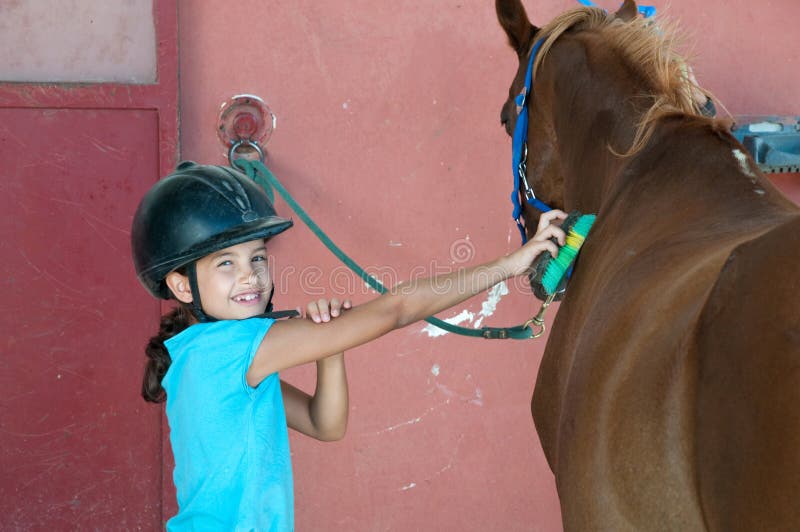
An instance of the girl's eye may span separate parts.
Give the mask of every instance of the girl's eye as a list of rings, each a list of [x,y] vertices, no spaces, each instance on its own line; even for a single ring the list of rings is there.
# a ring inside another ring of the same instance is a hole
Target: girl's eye
[[[268,259],[264,256],[256,256],[252,258],[252,262],[263,262],[267,260]]]
[[[222,260],[218,265],[218,267],[221,267],[230,265],[233,263],[229,260]]]

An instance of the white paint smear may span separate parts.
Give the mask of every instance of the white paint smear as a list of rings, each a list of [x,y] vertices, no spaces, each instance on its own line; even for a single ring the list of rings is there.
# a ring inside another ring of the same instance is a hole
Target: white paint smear
[[[455,325],[460,325],[465,321],[471,323],[474,328],[479,328],[484,318],[493,315],[501,298],[509,293],[506,282],[501,282],[490,288],[487,294],[487,298],[482,304],[481,309],[477,314],[477,319],[475,314],[465,310],[453,317],[443,320],[446,322]],[[435,337],[442,336],[449,333],[432,324],[428,324],[422,328],[422,332],[427,334],[430,337]]]
[[[489,289],[487,300],[482,303],[481,311],[478,313],[479,317],[474,324],[474,328],[480,328],[483,318],[491,316],[496,310],[499,302],[501,298],[509,293],[508,287],[505,282],[501,282]]]
[[[467,321],[471,322],[474,318],[474,314],[466,310],[465,310],[456,316],[443,320],[444,321],[453,325],[460,325],[462,322]],[[422,330],[422,332],[427,333],[429,337],[436,337],[448,334],[448,332],[439,328],[432,324],[427,324]]]

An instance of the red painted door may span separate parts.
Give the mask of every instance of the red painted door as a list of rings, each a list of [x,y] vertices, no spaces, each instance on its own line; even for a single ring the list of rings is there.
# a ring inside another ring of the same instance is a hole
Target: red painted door
[[[175,163],[177,148],[177,11],[175,1],[159,1],[152,4],[156,41],[156,82],[140,84],[104,83],[5,83],[0,85],[0,210],[0,282],[3,286],[0,310],[0,391],[0,530],[55,530],[98,529],[154,530],[162,528],[164,470],[161,408],[145,404],[139,395],[144,343],[157,327],[160,306],[138,286],[130,260],[129,230],[132,214],[142,193]]]

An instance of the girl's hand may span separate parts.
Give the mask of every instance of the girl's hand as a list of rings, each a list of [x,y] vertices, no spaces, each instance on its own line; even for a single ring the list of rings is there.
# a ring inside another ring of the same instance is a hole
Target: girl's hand
[[[306,318],[318,323],[328,322],[333,318],[337,317],[345,310],[352,308],[352,302],[348,299],[341,302],[336,298],[329,300],[323,298],[318,300],[312,301],[306,306]]]
[[[523,246],[507,257],[510,261],[510,272],[512,276],[519,275],[526,273],[535,259],[544,251],[548,251],[555,258],[558,254],[559,246],[565,245],[565,232],[553,222],[566,220],[567,214],[560,210],[554,209],[540,215],[536,234]],[[551,241],[554,237],[559,245]]]

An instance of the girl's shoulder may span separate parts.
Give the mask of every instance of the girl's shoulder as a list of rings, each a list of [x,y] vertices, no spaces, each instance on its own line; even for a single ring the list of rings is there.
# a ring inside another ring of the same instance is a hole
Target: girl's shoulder
[[[179,350],[197,341],[209,344],[220,342],[229,343],[248,339],[253,335],[263,337],[275,320],[268,318],[251,318],[242,320],[222,320],[211,322],[195,323],[164,342],[168,350]]]

